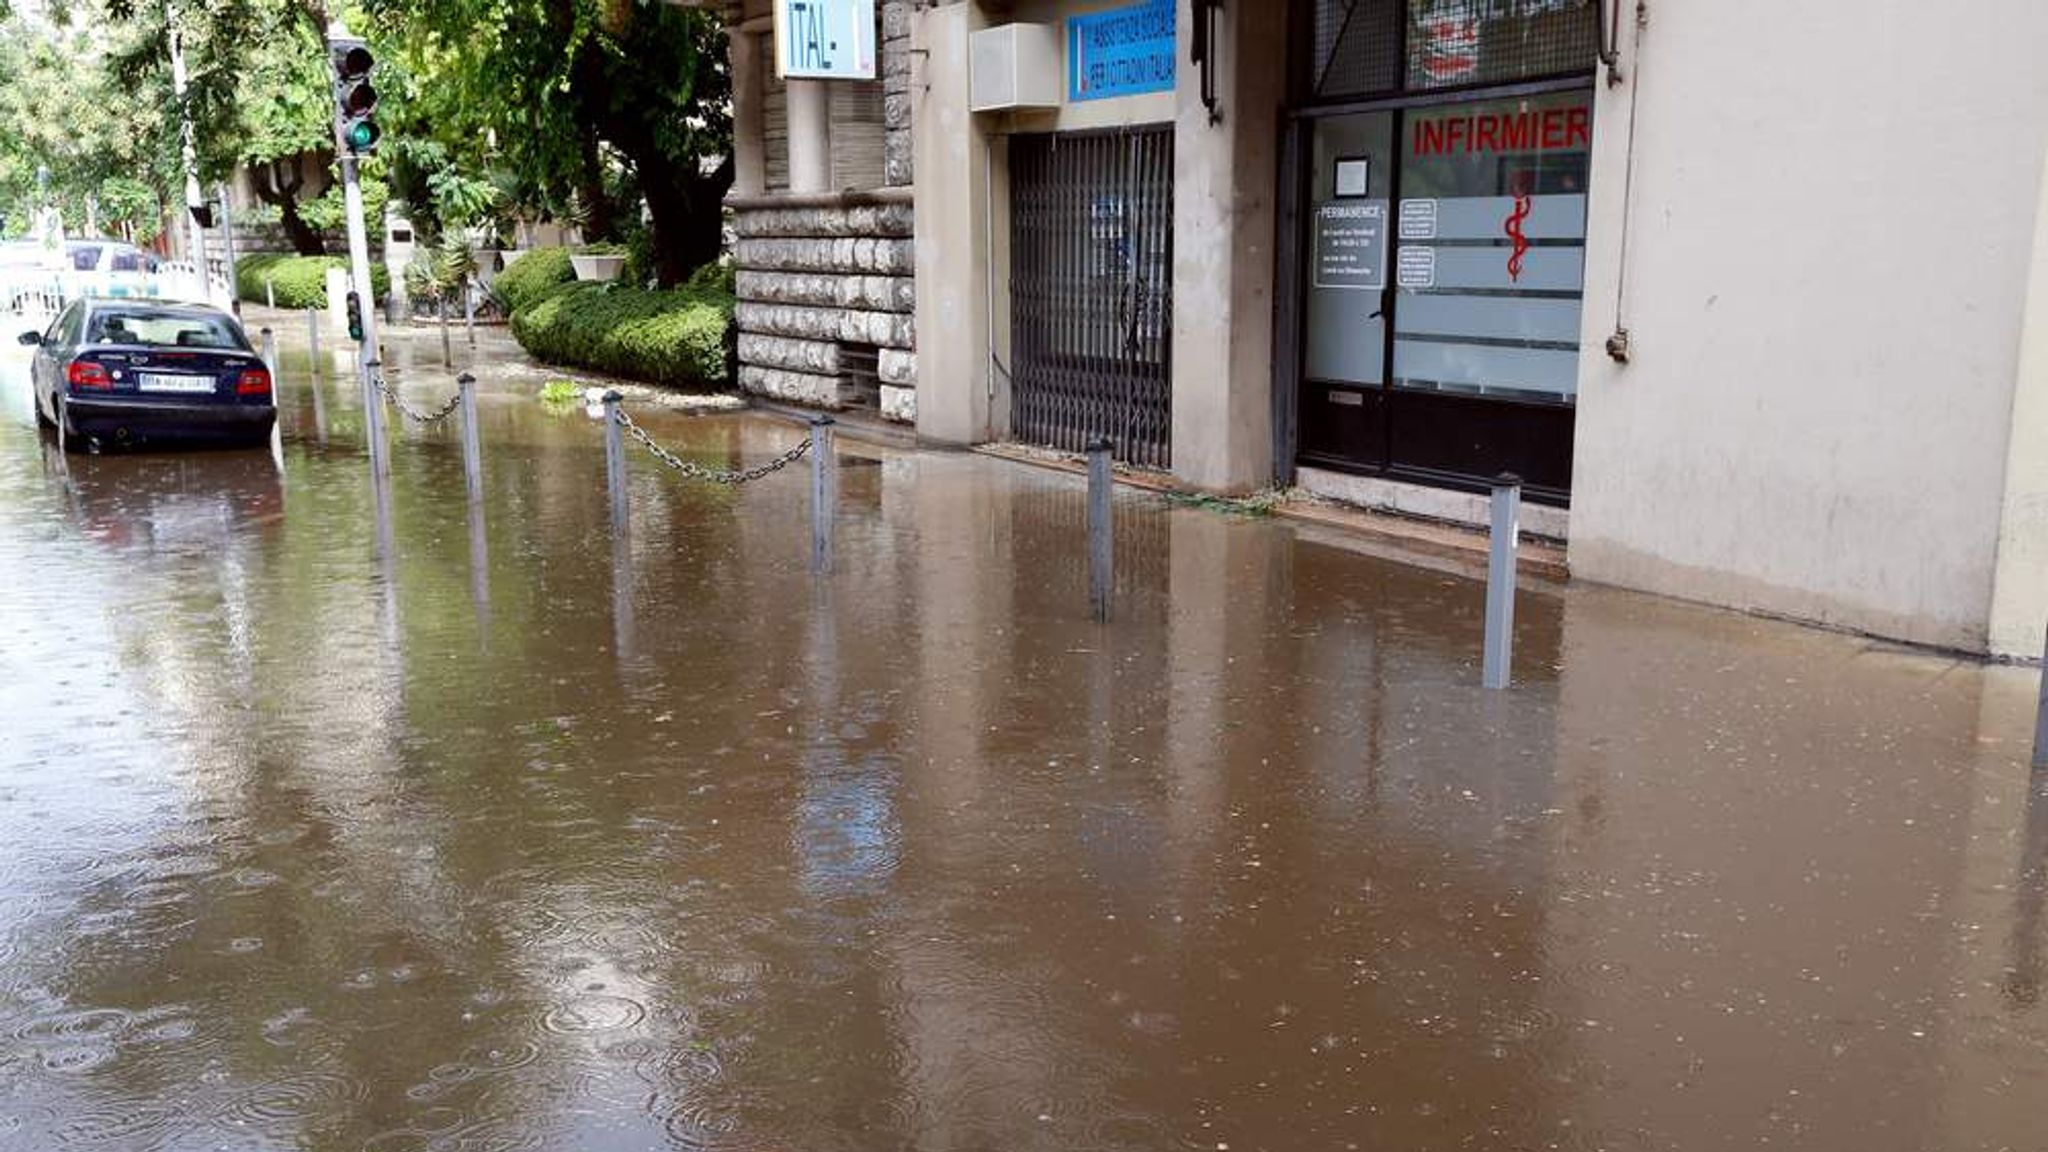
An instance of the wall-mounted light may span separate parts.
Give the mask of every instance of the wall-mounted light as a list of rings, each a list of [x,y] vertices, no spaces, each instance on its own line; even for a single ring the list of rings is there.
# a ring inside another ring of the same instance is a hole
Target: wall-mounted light
[[[1208,113],[1208,123],[1213,127],[1222,122],[1215,82],[1215,51],[1217,36],[1215,21],[1223,7],[1223,0],[1190,0],[1192,7],[1192,21],[1191,62],[1199,66],[1201,98]]]

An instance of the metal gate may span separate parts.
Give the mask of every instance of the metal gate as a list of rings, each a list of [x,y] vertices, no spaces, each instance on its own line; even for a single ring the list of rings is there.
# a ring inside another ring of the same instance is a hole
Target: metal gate
[[[1011,298],[1013,361],[1011,435],[1021,441],[1077,452],[1098,435],[1109,438],[1120,461],[1162,468],[1170,465],[1171,406],[1173,154],[1171,128],[1099,133],[1012,136],[1010,143],[1012,254]]]

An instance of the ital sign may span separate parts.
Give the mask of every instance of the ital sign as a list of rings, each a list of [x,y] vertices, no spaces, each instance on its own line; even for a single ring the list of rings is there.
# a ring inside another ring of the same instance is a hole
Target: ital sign
[[[874,0],[775,0],[774,23],[778,75],[788,79],[815,79],[870,80],[876,77],[876,21]]]

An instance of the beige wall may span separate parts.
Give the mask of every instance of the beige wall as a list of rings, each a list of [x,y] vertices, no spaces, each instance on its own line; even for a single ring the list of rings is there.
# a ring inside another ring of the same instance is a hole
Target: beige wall
[[[1626,66],[1632,82],[1598,95],[1570,558],[1577,575],[1921,641],[1980,650],[1987,643],[2019,366],[2022,307],[2032,266],[2048,117],[2048,72],[2038,61],[2048,37],[2048,5],[2011,2],[1959,9],[1912,0],[1841,0],[1790,6],[1765,0],[1654,1]],[[1623,322],[1633,333],[1634,363],[1617,368],[1600,351],[1615,323],[1632,102],[1635,152]],[[2039,549],[2042,520],[2014,502],[2007,549]]]
[[[1990,650],[2001,655],[2039,657],[2044,654],[2044,621],[2048,621],[2048,161],[2044,161],[2044,175],[2039,199],[2017,377],[2006,456],[2005,490],[1990,625]]]
[[[1214,68],[1221,123],[1213,124],[1201,97],[1201,68],[1188,62],[1185,47],[1194,40],[1190,5],[1180,7],[1175,140],[1175,229],[1172,460],[1175,475],[1204,489],[1239,492],[1269,487],[1273,476],[1272,378],[1277,176],[1280,111],[1286,90],[1287,26],[1270,11],[1252,12],[1247,5],[1227,5]]]
[[[977,5],[959,4],[924,10],[914,18],[911,89],[918,182],[915,206],[917,305],[915,327],[918,350],[917,423],[919,434],[939,442],[963,444],[985,441],[990,435],[987,268],[988,218],[987,150],[981,128],[968,108],[968,35],[985,24]]]

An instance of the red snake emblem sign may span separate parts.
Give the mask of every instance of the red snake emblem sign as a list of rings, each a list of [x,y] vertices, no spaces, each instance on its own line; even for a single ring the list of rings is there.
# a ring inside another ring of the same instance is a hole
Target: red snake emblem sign
[[[1511,281],[1518,282],[1524,266],[1527,252],[1531,246],[1523,231],[1523,223],[1531,213],[1532,205],[1530,196],[1523,192],[1516,192],[1514,199],[1513,210],[1504,222],[1504,232],[1513,242],[1513,248],[1506,265]]]

